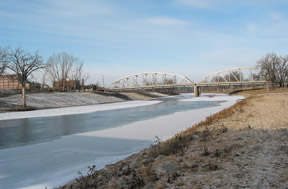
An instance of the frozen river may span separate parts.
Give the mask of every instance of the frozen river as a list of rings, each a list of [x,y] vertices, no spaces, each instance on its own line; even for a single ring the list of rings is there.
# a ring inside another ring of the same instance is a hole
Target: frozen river
[[[196,99],[189,95],[158,99],[157,101],[137,101],[91,106],[56,109],[44,110],[29,112],[0,113],[0,188],[49,188],[61,185],[78,176],[77,174],[78,170],[85,172],[88,165],[96,165],[97,168],[102,168],[106,164],[115,162],[152,144],[155,140],[157,135],[162,140],[170,137],[176,133],[204,119],[212,113],[216,112],[235,103],[240,97],[231,97],[224,95],[205,95]]]
[[[214,106],[220,103],[216,102],[187,102],[179,101],[179,99],[188,99],[193,97],[189,95],[184,96],[177,96],[168,98],[164,98],[161,100],[139,103],[139,101],[133,102],[98,105],[94,107],[106,106],[106,107],[95,112],[89,113],[58,116],[40,117],[33,117],[33,115],[38,116],[41,111],[31,112],[21,112],[20,116],[27,115],[33,118],[22,119],[6,120],[0,121],[0,149],[10,147],[25,145],[42,142],[54,140],[60,137],[74,134],[101,130],[116,127],[138,121],[150,119],[175,113],[180,111],[184,111]],[[47,116],[60,109],[54,109],[50,110],[44,110],[45,114],[42,116]],[[17,112],[16,113],[3,114],[3,119],[11,116],[15,116]],[[71,108],[67,108],[68,112],[71,112]],[[76,111],[81,107],[75,107]],[[119,108],[119,105],[124,105],[126,105]],[[80,108],[89,108],[84,106]],[[17,118],[18,117],[13,117],[10,119]]]

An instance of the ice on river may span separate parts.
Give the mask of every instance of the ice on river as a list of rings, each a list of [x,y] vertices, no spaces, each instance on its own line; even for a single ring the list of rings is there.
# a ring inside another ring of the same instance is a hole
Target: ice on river
[[[203,93],[205,94],[201,94],[201,96],[197,98],[183,99],[180,101],[191,101],[189,102],[194,101],[231,101],[233,103],[235,101],[240,100],[245,98],[242,96],[234,96],[223,94],[207,93]]]
[[[198,98],[192,98],[186,100],[201,101],[209,100],[218,101],[224,101],[218,106],[199,109],[182,112],[178,112],[173,114],[147,120],[136,122],[118,127],[105,130],[84,133],[67,136],[48,142],[25,146],[5,149],[0,150],[0,188],[52,188],[64,184],[78,176],[77,172],[81,170],[84,174],[88,166],[95,165],[98,169],[102,168],[107,164],[113,163],[141,150],[155,142],[155,136],[157,136],[162,140],[166,139],[204,119],[208,116],[215,113],[236,103],[237,100],[243,98],[238,96],[234,96],[206,94]],[[106,106],[116,107],[119,104],[111,104]],[[48,110],[48,113],[55,113]],[[144,104],[149,103],[146,100]],[[156,103],[153,100],[151,104]]]

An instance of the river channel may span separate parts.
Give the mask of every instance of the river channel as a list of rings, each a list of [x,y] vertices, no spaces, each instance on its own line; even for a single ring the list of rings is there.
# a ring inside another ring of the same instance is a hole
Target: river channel
[[[207,102],[196,101],[198,102],[180,101],[183,99],[193,98],[193,95],[185,95],[160,98],[160,103],[146,106],[102,111],[92,113],[71,115],[48,117],[31,118],[12,120],[4,120],[0,121],[0,149],[27,145],[55,140],[63,136],[93,131],[97,131],[117,127],[139,121],[151,119],[178,112],[210,107],[217,106],[219,102]]]

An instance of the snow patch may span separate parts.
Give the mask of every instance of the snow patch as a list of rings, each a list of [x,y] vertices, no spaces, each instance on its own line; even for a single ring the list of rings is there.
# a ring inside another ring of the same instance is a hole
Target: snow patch
[[[102,104],[86,106],[80,106],[63,108],[59,108],[40,110],[31,111],[19,112],[15,112],[1,113],[0,116],[0,120],[25,119],[24,118],[45,117],[59,116],[77,114],[82,114],[95,112],[100,111],[128,108],[151,105],[156,104],[162,102],[160,101],[131,101],[129,102],[123,102],[107,104]]]
[[[181,99],[181,101],[191,102],[194,101],[192,102],[201,101],[232,101],[244,99],[246,97],[240,96],[233,96],[224,94],[210,93],[204,93],[206,94],[201,94],[201,96],[195,98],[185,99]]]

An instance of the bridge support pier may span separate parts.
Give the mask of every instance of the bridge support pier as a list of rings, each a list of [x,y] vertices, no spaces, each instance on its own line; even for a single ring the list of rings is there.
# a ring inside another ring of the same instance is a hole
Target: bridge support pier
[[[200,86],[194,85],[194,95],[195,97],[199,97],[200,95]]]

